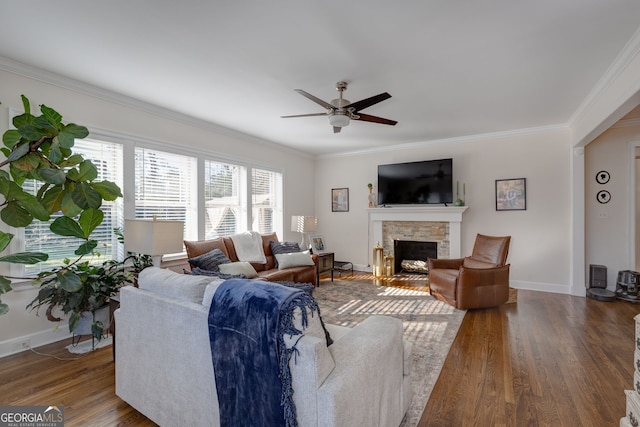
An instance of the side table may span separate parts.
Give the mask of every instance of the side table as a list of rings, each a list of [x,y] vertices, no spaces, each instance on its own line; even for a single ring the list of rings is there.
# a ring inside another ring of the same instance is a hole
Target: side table
[[[318,263],[316,267],[317,281],[317,286],[320,287],[320,274],[324,272],[328,272],[333,270],[334,260],[334,252],[326,252],[318,254]],[[333,280],[333,274],[332,276],[332,282]]]

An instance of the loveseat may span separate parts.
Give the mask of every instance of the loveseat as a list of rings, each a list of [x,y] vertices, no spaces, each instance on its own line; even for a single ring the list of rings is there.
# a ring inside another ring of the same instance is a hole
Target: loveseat
[[[278,265],[272,250],[272,242],[279,243],[276,233],[270,233],[261,235],[263,251],[266,259],[266,263],[262,263],[250,262],[257,274],[256,279],[268,281],[288,281],[302,283],[309,283],[315,286],[317,285],[317,278],[316,267],[318,256],[314,254],[310,256],[314,265],[298,265],[283,268]],[[206,254],[215,249],[219,249],[228,259],[235,263],[240,261],[235,248],[234,243],[231,237],[222,237],[218,238],[198,241],[184,241],[185,246],[188,258],[193,259],[199,256]]]
[[[220,426],[220,416],[208,327],[208,315],[213,295],[223,280],[211,277],[186,275],[151,267],[140,272],[139,287],[124,287],[121,291],[119,309],[115,312],[116,330],[116,395],[161,426]],[[372,316],[353,328],[325,324],[333,342],[329,347],[318,315],[311,316],[302,337],[294,336],[287,342],[296,342],[297,353],[289,363],[299,426],[399,426],[411,400],[410,364],[412,346],[403,340],[403,326],[399,319],[382,316]],[[245,402],[250,406],[258,402]]]

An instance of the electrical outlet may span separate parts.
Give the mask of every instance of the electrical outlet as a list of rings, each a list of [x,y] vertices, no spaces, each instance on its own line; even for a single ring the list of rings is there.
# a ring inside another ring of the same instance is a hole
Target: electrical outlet
[[[30,339],[24,339],[26,340],[14,342],[12,345],[13,350],[24,350],[29,349],[31,348],[31,344]]]
[[[608,218],[608,214],[605,210],[605,212],[599,212],[598,214],[598,218],[600,219],[604,219]]]

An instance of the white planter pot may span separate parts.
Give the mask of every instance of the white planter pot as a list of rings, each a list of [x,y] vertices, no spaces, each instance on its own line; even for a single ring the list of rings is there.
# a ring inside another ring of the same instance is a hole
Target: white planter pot
[[[74,335],[92,335],[92,330],[91,330],[94,319],[92,312],[83,312],[80,319],[77,324],[73,332]],[[105,330],[108,329],[109,323],[109,309],[108,305],[98,309],[95,313],[95,321],[101,321]]]

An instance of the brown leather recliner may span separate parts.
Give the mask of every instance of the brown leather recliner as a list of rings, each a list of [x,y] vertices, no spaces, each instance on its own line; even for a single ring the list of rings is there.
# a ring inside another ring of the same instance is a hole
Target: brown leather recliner
[[[500,237],[477,234],[471,257],[459,259],[428,259],[429,271],[430,291],[431,295],[459,309],[467,309],[491,307],[502,304],[508,300],[509,294],[509,269],[510,265],[506,264],[511,236]]]

